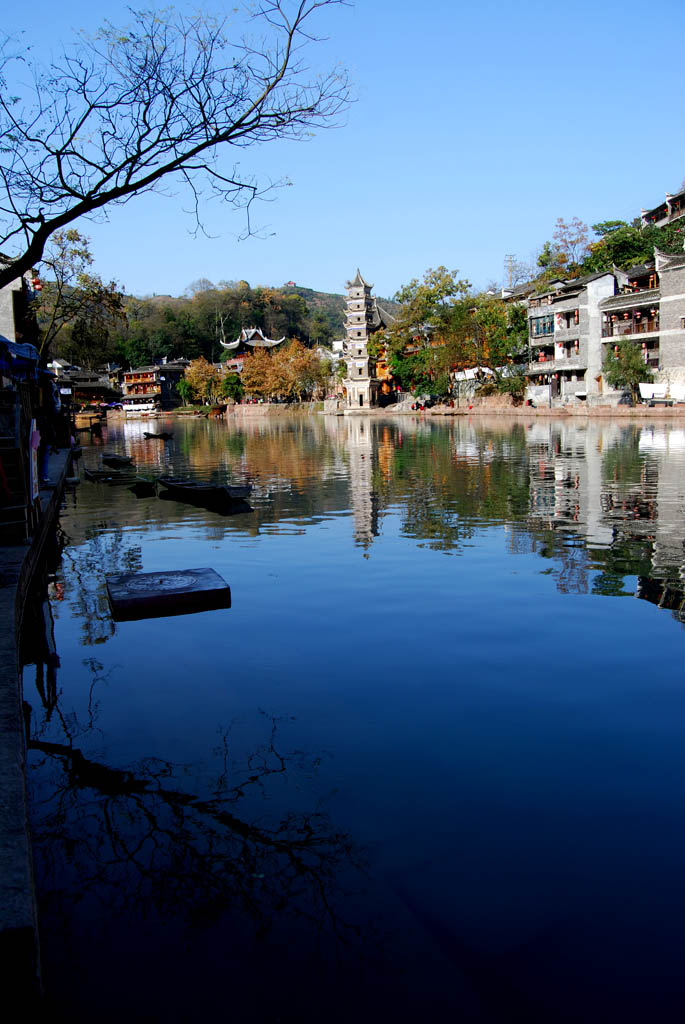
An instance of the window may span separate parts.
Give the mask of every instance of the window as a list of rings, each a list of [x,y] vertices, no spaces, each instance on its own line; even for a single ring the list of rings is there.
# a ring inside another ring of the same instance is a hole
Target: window
[[[531,337],[539,337],[553,334],[554,330],[554,317],[551,315],[536,317],[530,319],[530,331]]]

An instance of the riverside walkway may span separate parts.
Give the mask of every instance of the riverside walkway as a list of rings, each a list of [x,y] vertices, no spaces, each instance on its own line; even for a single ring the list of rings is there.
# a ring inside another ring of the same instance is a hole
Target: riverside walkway
[[[34,572],[40,561],[47,537],[57,518],[65,480],[71,463],[71,451],[64,450],[51,455],[49,465],[49,484],[43,485],[40,493],[41,515],[33,537],[21,544],[0,546],[0,726],[0,976],[4,993],[16,995],[23,1006],[40,994],[40,962],[26,791],[26,753],[19,641],[24,604]]]

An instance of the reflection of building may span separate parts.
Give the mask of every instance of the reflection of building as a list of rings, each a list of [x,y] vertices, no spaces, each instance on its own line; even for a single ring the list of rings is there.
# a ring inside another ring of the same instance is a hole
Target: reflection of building
[[[602,517],[602,465],[598,453],[594,427],[580,427],[575,424],[535,422],[527,433],[527,445],[529,468],[529,505],[531,517],[547,530],[572,532],[583,536],[589,544],[605,546],[611,543],[613,532]],[[602,429],[602,439],[605,444],[615,440],[619,428],[608,426]]]
[[[344,382],[346,393],[346,402],[348,409],[369,408],[377,404],[380,385],[375,358],[369,352],[368,344],[371,337],[379,329],[390,326],[393,319],[391,315],[381,308],[371,293],[372,286],[364,280],[358,269],[355,278],[347,283],[348,294],[345,329],[347,336],[344,347],[347,366],[347,376]]]
[[[349,459],[350,502],[355,524],[354,534],[356,542],[366,548],[370,546],[373,540],[378,534],[378,501],[373,489],[374,445],[371,428],[373,424],[368,420],[355,418],[346,421],[346,447]]]

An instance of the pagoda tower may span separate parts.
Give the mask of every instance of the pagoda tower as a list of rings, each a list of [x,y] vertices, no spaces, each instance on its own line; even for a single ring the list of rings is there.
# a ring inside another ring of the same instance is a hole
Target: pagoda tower
[[[358,268],[355,278],[346,284],[348,294],[345,325],[346,335],[344,350],[347,367],[347,376],[343,383],[347,394],[347,408],[352,409],[368,408],[376,405],[378,394],[379,382],[375,375],[375,361],[368,353],[368,341],[374,330],[383,325],[375,299],[371,295],[372,285],[367,284]]]

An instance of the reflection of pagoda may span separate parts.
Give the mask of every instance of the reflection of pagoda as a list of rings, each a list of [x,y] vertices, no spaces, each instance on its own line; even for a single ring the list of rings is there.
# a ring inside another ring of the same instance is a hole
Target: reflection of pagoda
[[[363,409],[377,404],[379,385],[375,361],[368,352],[368,342],[371,335],[381,328],[390,326],[394,318],[378,305],[376,298],[371,295],[372,286],[364,280],[358,269],[356,277],[347,283],[348,294],[345,329],[347,334],[344,350],[347,367],[347,377],[344,381],[349,409]]]
[[[355,526],[354,534],[356,543],[367,550],[378,533],[378,500],[373,488],[374,445],[369,421],[347,422],[346,443],[349,461],[350,497]]]
[[[267,338],[259,328],[243,328],[236,340],[230,343],[220,341],[221,346],[230,353],[224,365],[233,367],[238,373],[242,368],[244,356],[257,348],[271,349],[285,341],[285,336],[275,340]]]

